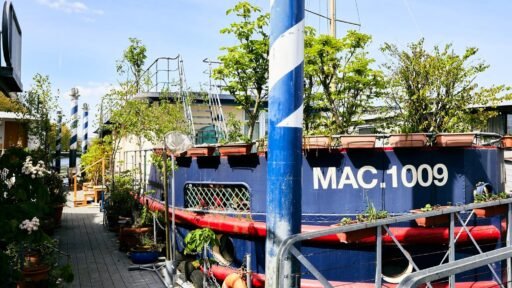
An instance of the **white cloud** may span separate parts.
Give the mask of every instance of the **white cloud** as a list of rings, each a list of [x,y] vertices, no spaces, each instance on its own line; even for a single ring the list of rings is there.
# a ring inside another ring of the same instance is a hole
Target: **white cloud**
[[[37,0],[37,2],[50,8],[57,10],[63,11],[67,13],[87,14],[98,15],[103,15],[105,11],[97,9],[92,9],[90,8],[82,2],[77,1],[59,0]]]

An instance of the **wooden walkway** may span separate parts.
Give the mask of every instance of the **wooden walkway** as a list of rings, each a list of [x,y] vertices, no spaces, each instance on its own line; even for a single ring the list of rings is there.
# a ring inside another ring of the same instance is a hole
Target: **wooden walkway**
[[[60,242],[60,248],[66,253],[71,255],[71,262],[76,280],[67,287],[90,287],[98,288],[103,287],[128,288],[159,287],[165,287],[158,277],[156,273],[149,271],[128,271],[131,262],[125,253],[118,251],[117,239],[115,233],[110,232],[103,228],[102,221],[102,214],[97,206],[96,207],[65,207],[62,222],[62,227],[56,231],[55,236]],[[68,202],[68,206],[72,203]]]

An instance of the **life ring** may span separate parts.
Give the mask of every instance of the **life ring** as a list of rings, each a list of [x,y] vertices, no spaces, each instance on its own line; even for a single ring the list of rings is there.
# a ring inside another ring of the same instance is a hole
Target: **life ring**
[[[229,266],[233,261],[235,257],[234,256],[234,248],[233,244],[227,235],[219,234],[216,235],[218,241],[219,241],[220,245],[216,245],[212,247],[212,255],[215,260],[220,264],[224,266]]]
[[[246,284],[238,273],[230,273],[224,280],[222,286],[222,288],[247,288]]]

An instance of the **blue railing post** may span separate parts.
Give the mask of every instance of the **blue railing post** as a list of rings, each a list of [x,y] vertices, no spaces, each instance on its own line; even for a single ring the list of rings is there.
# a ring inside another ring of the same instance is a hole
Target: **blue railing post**
[[[303,84],[304,64],[304,0],[271,0],[269,70],[269,126],[267,192],[267,225],[266,260],[266,287],[278,287],[277,270],[277,253],[280,243],[289,236],[300,232],[301,216],[301,198],[302,190],[301,177],[302,155]],[[291,277],[300,270],[297,261],[288,261],[283,266],[282,275],[287,275],[284,287],[294,287],[299,285],[300,277]]]

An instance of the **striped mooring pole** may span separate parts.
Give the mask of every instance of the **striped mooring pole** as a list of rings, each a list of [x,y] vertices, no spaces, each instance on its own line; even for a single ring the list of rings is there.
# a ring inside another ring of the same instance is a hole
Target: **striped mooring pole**
[[[72,121],[71,126],[72,135],[70,141],[69,166],[70,169],[73,169],[77,167],[76,163],[77,151],[77,140],[78,118],[78,104],[79,92],[77,88],[72,88],[70,94],[72,100],[71,117]],[[77,173],[76,169],[74,172]]]
[[[57,114],[57,134],[56,141],[55,162],[55,171],[60,174],[61,168],[61,150],[62,126],[62,111],[58,109]]]
[[[88,113],[89,107],[87,103],[84,103],[83,106],[83,130],[82,149],[82,155],[86,153],[88,148]]]
[[[276,260],[278,249],[283,240],[289,236],[300,232],[301,224],[301,203],[302,185],[301,181],[302,161],[303,88],[304,66],[304,0],[271,0],[270,30],[269,73],[269,103],[268,116],[269,120],[267,190],[267,227],[266,250],[266,287],[279,288],[279,282],[276,273],[279,264]],[[283,287],[298,287],[300,283],[300,277],[291,277],[299,274],[300,268],[296,260],[290,260],[281,265],[282,269],[278,275],[287,275]]]

